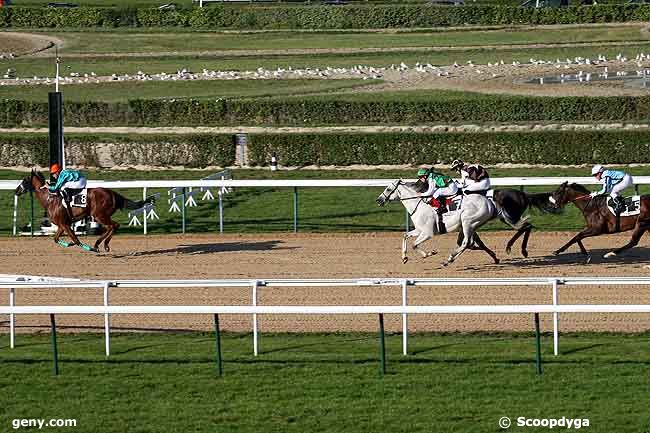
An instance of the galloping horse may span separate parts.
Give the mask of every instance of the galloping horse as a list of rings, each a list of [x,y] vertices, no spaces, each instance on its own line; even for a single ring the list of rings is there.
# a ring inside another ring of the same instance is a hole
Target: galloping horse
[[[552,193],[541,193],[529,194],[525,192],[513,189],[500,189],[494,191],[493,198],[501,219],[517,231],[507,244],[505,253],[510,254],[513,245],[520,236],[524,235],[521,247],[521,252],[524,257],[528,257],[527,245],[533,226],[528,220],[528,217],[521,218],[526,210],[533,206],[543,212],[556,212],[549,201]]]
[[[451,252],[447,260],[442,265],[446,266],[454,261],[467,249],[479,249],[484,251],[493,259],[494,263],[500,263],[495,253],[483,243],[476,232],[479,227],[497,216],[497,212],[493,203],[484,196],[475,194],[464,197],[461,210],[447,212],[444,216],[444,224],[447,232],[462,230],[463,238],[458,248]],[[405,207],[414,224],[415,229],[405,234],[403,241],[403,262],[407,261],[406,252],[407,238],[417,236],[412,249],[416,250],[420,244],[439,232],[437,225],[437,216],[434,209],[428,204],[426,199],[417,195],[417,185],[406,183],[400,179],[390,183],[375,201],[382,207],[386,202],[400,200]],[[435,254],[422,252],[423,258]],[[475,243],[477,247],[473,247],[471,243]]]
[[[573,244],[577,243],[582,253],[590,258],[588,253],[581,241],[585,238],[600,235],[634,230],[630,241],[625,245],[605,254],[603,258],[609,258],[637,245],[643,234],[650,229],[650,195],[641,196],[638,215],[626,216],[620,216],[620,230],[616,230],[616,217],[607,207],[607,196],[599,196],[592,198],[588,189],[579,184],[564,182],[559,187],[552,195],[551,200],[559,209],[569,203],[573,203],[582,212],[587,224],[586,228],[581,231],[562,247],[555,251],[554,255],[560,254]]]
[[[14,193],[18,196],[31,191],[35,192],[37,199],[47,212],[50,219],[58,228],[53,240],[61,246],[68,247],[77,244],[87,251],[99,252],[99,246],[103,240],[105,251],[110,251],[109,243],[119,225],[110,218],[118,209],[138,209],[148,203],[153,203],[154,199],[150,197],[142,201],[134,202],[113,191],[102,188],[88,188],[87,193],[87,203],[85,208],[71,206],[69,212],[65,209],[60,196],[49,192],[45,179],[41,173],[32,170],[31,174],[23,179]],[[106,231],[97,240],[93,248],[82,243],[71,228],[72,223],[80,220],[91,215],[95,220],[106,227]],[[59,239],[64,231],[72,240],[72,244]]]

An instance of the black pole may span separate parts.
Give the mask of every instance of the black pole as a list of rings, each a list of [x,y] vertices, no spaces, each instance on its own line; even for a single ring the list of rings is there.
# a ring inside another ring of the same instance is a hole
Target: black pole
[[[219,318],[218,314],[214,314],[215,339],[216,351],[217,370],[219,376],[223,376],[222,360],[220,335],[220,331]]]
[[[56,335],[56,329],[55,316],[54,314],[50,314],[51,327],[52,343],[53,354],[54,370],[54,375],[59,375],[58,358],[57,342]]]
[[[539,313],[534,313],[535,328],[536,338],[536,370],[538,375],[542,375],[542,364],[541,351],[540,328]]]
[[[384,319],[383,314],[379,314],[380,338],[380,372],[381,376],[384,376],[386,372],[386,365],[385,344],[385,340]]]
[[[62,94],[59,92],[52,92],[48,93],[49,119],[48,125],[49,127],[49,158],[50,168],[55,164],[57,164],[63,168],[64,161],[63,160],[63,109]],[[50,181],[53,182],[55,181],[50,170]]]

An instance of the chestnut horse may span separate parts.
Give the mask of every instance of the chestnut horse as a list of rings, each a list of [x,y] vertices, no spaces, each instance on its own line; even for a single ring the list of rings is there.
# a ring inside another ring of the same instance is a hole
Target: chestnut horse
[[[632,237],[628,243],[605,254],[603,258],[609,258],[637,245],[640,239],[646,231],[650,229],[650,195],[641,196],[640,205],[640,214],[620,217],[620,226],[618,231],[616,217],[607,207],[608,194],[592,198],[588,189],[579,184],[563,182],[553,194],[550,200],[558,209],[571,202],[582,212],[588,226],[577,234],[563,246],[554,252],[554,256],[560,254],[573,244],[577,243],[582,253],[589,257],[589,254],[581,242],[584,238],[633,230]]]
[[[34,192],[38,200],[46,211],[52,223],[56,225],[58,229],[53,240],[58,244],[65,247],[78,245],[87,251],[99,252],[99,246],[103,240],[105,251],[110,251],[109,243],[119,225],[110,218],[119,209],[138,209],[149,203],[153,203],[154,198],[150,197],[142,201],[134,202],[113,191],[103,188],[87,188],[87,202],[86,207],[71,207],[69,211],[64,207],[61,196],[57,193],[50,193],[43,175],[39,172],[32,170],[31,174],[23,179],[14,193],[18,196],[30,191]],[[106,230],[96,241],[94,247],[85,244],[80,241],[71,227],[73,223],[89,216],[93,217],[97,222],[105,226]],[[59,239],[64,231],[71,238],[72,244]]]

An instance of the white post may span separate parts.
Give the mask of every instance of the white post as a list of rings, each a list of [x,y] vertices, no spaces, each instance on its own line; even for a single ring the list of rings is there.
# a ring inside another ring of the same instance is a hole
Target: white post
[[[403,343],[403,355],[408,355],[408,327],[407,314],[403,312],[402,317],[402,321]],[[402,283],[402,306],[407,307],[407,288],[408,284],[405,279]]]
[[[15,316],[12,312],[10,315],[10,347],[11,349],[15,348]],[[9,307],[15,307],[15,289],[10,287],[9,294]]]
[[[13,220],[13,236],[17,236],[17,219],[18,199],[18,195],[14,195],[14,201]]]
[[[559,313],[555,312],[553,314],[553,340],[554,354],[556,357],[559,353],[559,336],[558,331],[559,326],[558,321],[559,323]],[[552,294],[553,298],[553,306],[558,306],[558,296],[557,287],[558,283],[557,280],[553,280]]]
[[[219,222],[220,232],[222,235],[223,231],[223,191],[224,191],[223,187],[220,187],[218,194],[219,200]],[[222,175],[221,178],[223,180],[226,178]]]
[[[147,208],[146,204],[143,208],[143,234],[146,235],[147,233]],[[143,192],[142,197],[143,195],[143,200],[146,200],[147,194],[147,187],[143,187]]]
[[[110,315],[106,312],[104,316],[105,340],[105,351],[107,358],[110,354]],[[108,308],[109,302],[109,282],[105,282],[103,289],[103,298],[104,306]]]
[[[257,313],[253,313],[253,340],[254,356],[258,356],[258,326]],[[257,306],[257,296],[258,282],[257,280],[252,283],[252,305],[253,307]]]

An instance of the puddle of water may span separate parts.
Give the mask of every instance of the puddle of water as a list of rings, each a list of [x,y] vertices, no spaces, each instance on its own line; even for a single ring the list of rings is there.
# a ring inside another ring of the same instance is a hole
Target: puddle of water
[[[650,69],[644,69],[646,70],[630,71],[603,72],[593,73],[564,74],[536,77],[524,80],[522,82],[528,84],[547,85],[570,84],[580,83],[578,84],[588,84],[592,82],[621,82],[627,86],[645,88],[650,89]]]

